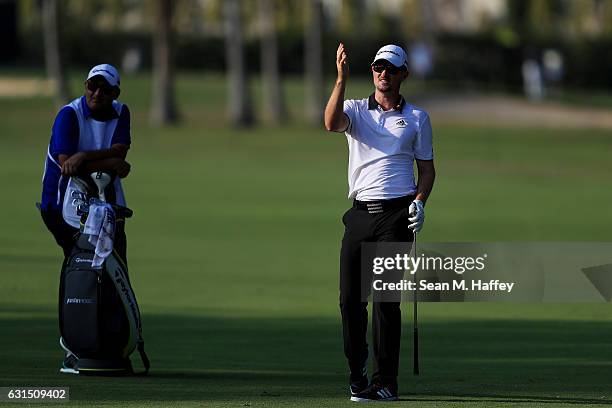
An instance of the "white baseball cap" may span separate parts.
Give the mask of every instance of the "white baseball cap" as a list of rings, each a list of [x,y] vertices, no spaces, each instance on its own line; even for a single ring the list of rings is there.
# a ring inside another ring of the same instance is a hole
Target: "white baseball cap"
[[[385,60],[395,66],[399,68],[404,66],[408,70],[408,65],[406,52],[400,47],[396,45],[391,44],[383,46],[379,49],[374,58],[372,65],[379,60]]]
[[[118,70],[113,66],[109,64],[101,64],[93,67],[89,72],[87,79],[88,80],[93,77],[99,75],[105,78],[109,85],[119,87],[120,83],[120,79]]]

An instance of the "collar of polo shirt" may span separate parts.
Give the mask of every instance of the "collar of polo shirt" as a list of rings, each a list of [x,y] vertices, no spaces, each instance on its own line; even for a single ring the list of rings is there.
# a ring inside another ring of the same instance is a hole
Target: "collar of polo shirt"
[[[90,108],[88,106],[86,102],[86,97],[82,95],[81,100],[81,105],[82,109],[85,119],[87,119],[92,116],[92,112]],[[108,111],[103,113],[103,120],[110,120],[114,119],[119,118],[119,115],[113,107],[111,107]]]
[[[376,101],[374,92],[369,96],[368,101],[368,110],[373,110],[377,108],[377,107],[381,105]],[[402,112],[403,108],[405,105],[405,99],[400,94],[400,100],[398,104],[394,107],[394,110]]]

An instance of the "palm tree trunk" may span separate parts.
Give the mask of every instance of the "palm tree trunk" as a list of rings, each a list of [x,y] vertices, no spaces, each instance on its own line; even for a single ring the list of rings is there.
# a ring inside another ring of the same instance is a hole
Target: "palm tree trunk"
[[[62,106],[70,100],[70,96],[69,87],[63,67],[60,51],[59,41],[58,20],[58,4],[57,0],[42,0],[42,6],[43,40],[44,44],[45,60],[47,75],[53,84],[53,90],[54,102],[57,107]]]
[[[242,127],[251,125],[254,120],[251,103],[251,100],[244,53],[242,22],[240,6],[240,0],[224,0],[225,27],[226,57],[228,88],[228,118],[231,125],[237,127]]]
[[[279,68],[278,48],[276,30],[274,0],[259,0],[258,5],[260,29],[261,29],[261,58],[262,80],[265,105],[265,115],[270,122],[276,124],[280,124],[286,117],[286,112],[282,90]]]
[[[315,125],[321,125],[323,116],[323,81],[322,58],[322,4],[320,0],[306,0],[305,46],[305,68],[306,90],[306,115],[309,122]]]
[[[155,12],[153,32],[153,61],[152,104],[150,116],[152,123],[159,125],[166,125],[176,122],[178,117],[176,109],[174,91],[173,63],[172,52],[172,33],[171,22],[173,9],[172,0],[157,0],[155,6]]]

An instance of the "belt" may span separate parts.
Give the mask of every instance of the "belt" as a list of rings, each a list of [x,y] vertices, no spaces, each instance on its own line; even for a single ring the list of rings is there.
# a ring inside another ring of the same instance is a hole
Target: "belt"
[[[410,204],[411,204],[415,197],[414,195],[405,196],[387,200],[371,201],[365,201],[353,200],[353,207],[362,210],[367,210],[371,214],[383,213],[385,211],[395,209],[404,208],[408,208]]]

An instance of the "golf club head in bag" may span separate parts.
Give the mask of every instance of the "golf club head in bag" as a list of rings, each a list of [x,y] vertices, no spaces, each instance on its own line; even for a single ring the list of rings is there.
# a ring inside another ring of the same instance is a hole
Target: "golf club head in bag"
[[[79,191],[73,191],[71,197],[72,203],[77,209],[77,215],[81,217],[81,222],[83,225],[87,217],[90,203],[92,199],[97,199],[104,202],[114,202],[115,192],[114,188],[108,188],[110,185],[111,187],[116,177],[112,173],[97,171],[87,175],[83,174],[72,176],[72,180],[77,187]],[[117,218],[123,219],[132,217],[133,212],[129,208],[112,204],[112,206],[115,211]]]
[[[97,188],[98,196],[99,199],[106,202],[105,193],[106,187],[112,182],[113,178],[110,174],[101,171],[97,171],[90,174],[91,178],[95,184]]]

